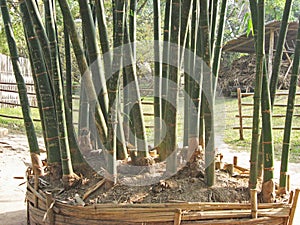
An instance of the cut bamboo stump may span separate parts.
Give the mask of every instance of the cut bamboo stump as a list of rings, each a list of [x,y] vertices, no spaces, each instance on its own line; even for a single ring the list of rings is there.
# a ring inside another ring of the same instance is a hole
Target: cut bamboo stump
[[[253,208],[253,204],[249,203],[224,203],[218,202],[214,203],[200,202],[172,203],[131,204],[99,204],[80,206],[82,205],[71,205],[60,202],[53,199],[51,194],[42,192],[41,190],[37,191],[29,184],[26,195],[28,207],[28,218],[29,224],[36,225],[44,224],[67,225],[82,225],[89,224],[93,225],[100,224],[110,225],[123,224],[128,225],[147,224],[154,225],[205,224],[215,225],[220,224],[226,225],[233,224],[269,224],[276,225],[287,224],[292,221],[295,214],[299,190],[295,194],[293,200],[288,203],[262,203],[255,206],[257,218],[252,218]],[[97,185],[101,187],[101,183]],[[38,201],[37,205],[34,201]]]

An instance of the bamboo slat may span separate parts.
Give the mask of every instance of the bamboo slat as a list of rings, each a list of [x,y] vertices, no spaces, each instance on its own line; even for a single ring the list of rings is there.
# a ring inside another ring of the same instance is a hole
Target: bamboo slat
[[[254,225],[258,224],[263,225],[271,225],[269,224],[275,225],[279,225],[284,224],[284,219],[280,218],[273,218],[267,217],[263,217],[261,218],[253,219],[249,219],[233,220],[235,219],[226,220],[202,221],[185,221],[181,224],[184,225],[212,225],[210,224],[219,225]]]
[[[87,206],[76,206],[62,203],[58,201],[55,201],[51,217],[55,219],[54,224],[62,224],[66,225],[71,224],[79,225],[88,224],[105,224],[109,225],[118,224],[133,225],[146,223],[151,225],[184,224],[217,224],[241,224],[245,225],[250,224],[260,224],[264,225],[271,224],[273,225],[286,224],[289,218],[292,205],[280,203],[268,203],[258,204],[257,219],[251,219],[251,204],[247,203],[181,203],[127,204],[98,204]],[[49,206],[49,198],[47,206],[45,195],[39,193],[29,186],[27,193],[27,197],[30,221],[36,224],[44,224],[43,219]],[[38,208],[34,207],[34,195],[38,198]],[[295,205],[299,194],[299,190],[293,202]]]

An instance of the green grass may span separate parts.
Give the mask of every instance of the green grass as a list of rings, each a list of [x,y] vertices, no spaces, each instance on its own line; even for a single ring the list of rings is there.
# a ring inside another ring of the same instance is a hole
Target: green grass
[[[236,98],[225,98],[216,100],[216,124],[218,125],[217,134],[222,136],[224,142],[230,145],[233,149],[243,151],[250,151],[251,145],[251,130],[244,130],[244,140],[239,140],[239,130],[232,127],[239,126],[239,118],[235,116],[238,115],[238,104]],[[293,162],[300,162],[300,131],[292,130],[291,142],[290,161]],[[5,127],[15,131],[25,133],[23,120],[19,120],[6,118],[0,116],[0,123],[2,127]],[[281,153],[283,134],[283,130],[274,130],[273,135],[276,159],[280,159]],[[178,143],[182,143],[183,133],[183,102],[180,98],[178,106]],[[0,108],[0,114],[17,116],[22,117],[21,107],[14,108]],[[284,126],[285,118],[273,118],[273,126]],[[147,128],[146,130],[149,143],[152,143],[154,138],[153,128]],[[286,111],[286,107],[274,107],[274,114],[281,114],[285,115]],[[247,106],[243,106],[243,115],[252,115],[252,107]],[[285,104],[287,101],[287,96],[278,96],[275,103]],[[145,125],[154,125],[153,116],[145,116]],[[153,113],[153,105],[143,105],[143,111],[149,113]],[[294,117],[293,122],[293,127],[300,127],[300,117]],[[252,126],[252,119],[244,118],[243,121],[243,126]],[[41,126],[39,122],[35,122],[35,128],[38,135],[42,134]],[[254,99],[250,96],[242,99],[242,103],[251,103]],[[39,118],[39,113],[37,109],[32,109],[32,118]],[[144,101],[153,101],[153,98],[145,96]],[[295,108],[295,114],[300,114],[300,108]],[[74,121],[77,121],[78,113],[74,113]],[[298,96],[295,103],[300,102],[300,96]],[[76,107],[79,103],[75,103]]]
[[[238,103],[236,98],[226,98],[225,101],[226,124],[226,128],[224,134],[224,142],[230,145],[233,149],[250,151],[251,147],[251,130],[244,130],[244,139],[242,142],[239,138],[239,130],[234,130],[233,127],[239,126],[239,118],[235,116],[238,115]],[[291,141],[290,162],[300,162],[300,131],[292,130]],[[274,143],[275,157],[278,161],[281,156],[282,143],[283,137],[283,130],[273,130],[273,137]],[[285,117],[279,118],[273,116],[273,127],[284,127]],[[286,107],[274,107],[273,115],[281,114],[284,115],[286,114]],[[253,107],[247,106],[243,106],[242,111],[243,115],[252,115]],[[277,96],[275,104],[286,104],[287,100],[287,96]],[[243,118],[243,126],[252,126],[252,118]],[[293,117],[293,127],[300,127],[300,121],[299,117]],[[250,96],[242,99],[242,103],[252,103],[254,98]],[[300,108],[295,108],[295,114],[300,114]],[[296,101],[300,102],[300,97],[297,97]]]
[[[25,130],[24,123],[23,119],[16,119],[8,118],[0,116],[0,126],[8,129],[18,133],[25,133]],[[0,108],[0,114],[3,115],[11,116],[22,117],[22,112],[21,107],[17,107],[13,108]],[[40,135],[42,134],[41,122],[34,122],[35,129],[37,134]],[[38,109],[31,109],[31,112],[32,118],[37,119],[39,119],[39,114]]]

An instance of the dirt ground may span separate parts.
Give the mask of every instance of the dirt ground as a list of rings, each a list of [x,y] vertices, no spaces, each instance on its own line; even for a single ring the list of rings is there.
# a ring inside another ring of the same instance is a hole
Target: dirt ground
[[[9,225],[19,225],[27,224],[26,219],[26,214],[25,193],[26,189],[25,178],[25,171],[27,166],[30,161],[27,144],[27,140],[24,135],[14,134],[9,134],[6,136],[0,138],[0,217],[1,219],[0,224]],[[140,190],[137,195],[130,198],[132,192],[137,191],[132,188],[127,188],[121,185],[116,186],[114,192],[109,192],[103,195],[95,196],[90,198],[91,203],[96,200],[103,202],[138,202],[142,200],[144,202],[156,202],[168,200],[169,201],[175,201],[182,200],[179,198],[173,199],[174,194],[178,196],[181,194],[193,199],[190,190],[183,190],[188,188],[179,182],[176,183],[172,182],[168,184],[164,183],[158,183],[155,189],[150,190],[148,186],[142,187],[136,187]],[[244,152],[234,152],[224,143],[219,145],[218,149],[224,156],[224,162],[230,162],[231,164],[234,155],[238,156],[238,165],[245,167],[249,167],[249,154]],[[207,189],[203,189],[203,196],[210,196],[212,201],[220,201],[229,193],[236,194],[237,189],[230,185],[230,181],[223,185],[222,182],[218,184],[224,186],[221,193]],[[290,165],[291,185],[293,189],[300,188],[300,165],[291,163]],[[119,192],[125,193],[122,199],[118,197],[114,199],[114,193]],[[199,185],[199,189],[203,187],[201,175],[195,185]],[[276,162],[276,167],[275,174],[279,175],[279,162]],[[186,180],[190,185],[196,182],[186,176]],[[242,201],[247,200],[247,196],[244,196],[236,201]],[[225,174],[221,174],[221,182],[223,175],[225,180],[229,177]],[[152,200],[154,195],[158,195],[157,199]],[[226,197],[223,201],[230,201]],[[185,173],[176,176],[185,176]],[[148,194],[152,191],[151,195]],[[214,193],[211,195],[208,193]],[[295,220],[299,222],[300,220]]]

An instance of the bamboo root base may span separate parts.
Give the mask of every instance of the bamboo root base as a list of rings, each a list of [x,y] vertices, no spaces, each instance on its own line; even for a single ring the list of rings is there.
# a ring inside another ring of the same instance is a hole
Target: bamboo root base
[[[199,202],[191,203],[180,203],[126,204],[99,204],[84,206],[75,206],[62,203],[50,198],[48,193],[38,192],[32,187],[28,186],[27,192],[28,216],[28,220],[30,225],[53,224],[57,225],[61,224],[68,225],[103,224],[108,225],[123,224],[127,225],[144,224],[160,225],[175,224],[188,224],[192,225],[199,224],[208,224],[212,225],[217,224],[227,225],[232,224],[259,224],[271,225],[288,224],[291,218],[294,205],[286,203],[268,203],[258,204],[257,218],[251,218],[251,203],[209,203]],[[294,198],[293,200],[293,202],[297,202]]]

